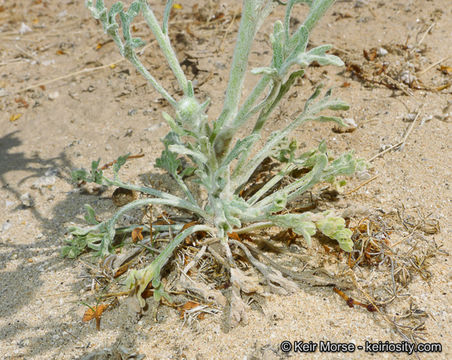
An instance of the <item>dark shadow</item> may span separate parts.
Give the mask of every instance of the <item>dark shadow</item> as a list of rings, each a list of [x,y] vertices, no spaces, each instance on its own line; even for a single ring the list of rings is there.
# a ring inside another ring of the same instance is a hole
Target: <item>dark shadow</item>
[[[80,313],[81,303],[80,290],[84,288],[91,279],[86,279],[86,269],[76,260],[62,258],[60,254],[67,231],[64,224],[70,222],[86,225],[78,219],[85,203],[90,204],[101,218],[106,218],[114,207],[110,199],[92,195],[81,194],[77,191],[70,191],[64,194],[64,198],[52,204],[51,214],[41,213],[38,204],[29,208],[21,205],[6,210],[10,219],[19,218],[22,211],[30,211],[32,217],[39,222],[41,235],[34,234],[34,241],[25,244],[7,240],[7,230],[1,233],[0,250],[0,268],[5,269],[0,276],[0,319],[9,318],[0,328],[0,338],[7,342],[26,330],[33,332],[31,336],[24,336],[14,346],[27,358],[45,355],[56,347],[60,349],[77,347],[82,353],[92,350],[88,336],[96,333],[95,327],[81,323]],[[57,181],[71,182],[70,171],[74,168],[64,148],[57,157],[45,159],[38,156],[28,157],[24,152],[16,151],[16,148],[23,145],[18,135],[18,131],[14,131],[0,138],[0,187],[20,203],[22,192],[19,187],[27,180],[41,177],[49,170],[58,168]],[[64,301],[50,314],[38,312],[42,321],[42,325],[30,329],[25,319],[20,317],[24,309],[37,309],[40,301],[45,302],[47,296],[51,296],[54,303],[55,296]],[[55,279],[55,284],[52,288],[52,294],[44,294],[42,287],[49,273],[63,274],[71,272],[78,279],[74,281],[74,276]],[[18,183],[8,183],[6,174],[15,171],[27,173]],[[125,328],[120,327],[116,345],[121,344],[133,349],[134,343],[125,344],[121,339],[128,338]],[[59,296],[59,292],[72,294],[72,301],[66,301],[64,295]],[[70,328],[66,322],[77,323],[75,327]],[[117,322],[113,322],[109,328],[116,326]],[[1,220],[0,227],[7,219]]]

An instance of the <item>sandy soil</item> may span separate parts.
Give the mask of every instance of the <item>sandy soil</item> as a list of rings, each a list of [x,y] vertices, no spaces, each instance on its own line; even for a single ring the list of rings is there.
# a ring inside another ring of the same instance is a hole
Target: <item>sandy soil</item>
[[[327,341],[364,345],[365,341],[399,342],[403,340],[380,316],[360,308],[349,308],[341,298],[329,288],[302,287],[298,293],[288,296],[270,295],[259,310],[250,310],[248,323],[225,332],[222,326],[223,316],[211,315],[190,326],[183,324],[176,310],[163,306],[159,308],[156,321],[150,314],[139,318],[123,304],[103,314],[100,332],[93,323],[81,322],[86,307],[81,302],[94,303],[86,260],[61,259],[60,251],[70,223],[83,223],[83,204],[90,203],[102,218],[116,210],[110,197],[113,188],[100,195],[83,194],[70,181],[70,170],[88,165],[99,157],[106,163],[128,152],[145,156],[127,163],[122,172],[123,180],[139,183],[153,174],[153,164],[162,149],[160,140],[168,130],[160,111],[169,109],[139,74],[120,57],[114,45],[90,16],[81,1],[66,0],[0,1],[0,184],[0,358],[8,359],[134,358],[124,353],[126,349],[151,359],[271,359],[301,356],[292,352],[284,355],[279,348],[282,340],[312,342]],[[336,3],[312,34],[312,44],[333,43],[336,53],[346,61],[348,69],[312,68],[277,112],[273,129],[287,122],[320,81],[352,105],[343,117],[354,119],[359,127],[352,133],[335,134],[330,124],[309,124],[296,133],[297,140],[308,148],[325,138],[333,154],[353,148],[359,156],[368,159],[402,140],[409,129],[402,151],[389,151],[373,161],[370,175],[379,177],[331,206],[354,208],[358,204],[373,214],[401,211],[438,220],[441,232],[424,236],[430,247],[435,241],[447,253],[451,252],[451,125],[452,102],[451,89],[452,7],[449,0],[369,1],[344,0]],[[172,19],[171,35],[180,60],[195,83],[200,97],[211,97],[213,104],[208,113],[213,117],[218,114],[239,21],[240,1],[203,1],[195,9],[192,1],[185,1]],[[446,254],[438,254],[427,269],[434,275],[427,281],[416,275],[405,291],[411,295],[403,300],[430,314],[425,320],[425,342],[442,343],[442,354],[420,354],[425,359],[452,359],[451,336],[451,258]],[[177,85],[156,51],[156,45],[139,19],[135,29],[150,45],[143,56],[144,62],[172,93],[176,93]],[[268,62],[271,21],[267,21],[258,37],[251,58],[251,66],[262,66]],[[405,354],[372,354],[358,351],[352,354],[315,352],[300,357],[309,359],[406,358]],[[297,6],[293,22],[302,21],[307,7]],[[353,189],[365,180],[357,178],[350,180],[346,190]],[[163,2],[152,1],[159,17],[163,10]],[[251,89],[254,79],[249,77],[245,91]],[[282,14],[281,8],[269,18],[273,20]]]

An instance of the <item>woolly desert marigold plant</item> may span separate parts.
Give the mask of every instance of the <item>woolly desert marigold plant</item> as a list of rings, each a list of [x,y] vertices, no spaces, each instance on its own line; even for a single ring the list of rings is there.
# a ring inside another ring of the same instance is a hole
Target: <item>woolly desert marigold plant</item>
[[[122,2],[117,2],[108,10],[102,0],[86,2],[87,7],[103,26],[105,32],[113,39],[119,50],[173,108],[172,114],[162,113],[171,130],[163,140],[165,148],[155,165],[167,171],[181,188],[183,196],[178,196],[153,188],[129,184],[120,180],[118,173],[128,156],[119,157],[113,167],[113,178],[107,177],[99,167],[99,161],[92,162],[91,171],[77,170],[73,172],[73,179],[142,192],[149,197],[133,201],[120,208],[110,219],[99,223],[92,208],[87,206],[86,219],[92,226],[71,228],[72,238],[63,251],[66,256],[75,257],[87,248],[95,250],[97,255],[104,257],[112,251],[112,244],[115,234],[131,232],[135,226],[118,227],[117,223],[121,216],[132,209],[152,205],[171,206],[196,216],[196,225],[183,229],[183,224],[157,225],[153,231],[165,231],[171,229],[175,235],[165,249],[145,268],[129,271],[126,285],[142,308],[145,304],[142,293],[152,283],[156,300],[166,295],[160,277],[162,268],[180,244],[189,236],[199,231],[221,241],[233,284],[238,286],[237,275],[239,271],[232,256],[230,244],[247,249],[229,235],[273,227],[292,230],[310,244],[312,236],[317,232],[337,241],[343,250],[349,252],[353,249],[352,232],[345,225],[345,221],[331,211],[295,213],[285,211],[290,203],[317,184],[323,182],[339,184],[336,177],[351,174],[364,165],[361,161],[355,160],[352,153],[346,153],[333,160],[328,158],[323,141],[316,149],[296,155],[296,143],[289,140],[292,132],[308,121],[333,122],[345,126],[341,118],[322,114],[326,110],[347,110],[349,105],[333,97],[330,89],[321,96],[322,90],[319,86],[287,126],[272,133],[266,139],[262,139],[262,129],[270,120],[275,109],[298,78],[302,77],[310,64],[344,66],[339,57],[327,53],[332,45],[323,45],[307,50],[309,33],[335,0],[289,0],[285,2],[269,0],[244,0],[240,24],[221,113],[214,119],[208,119],[206,111],[210,101],[201,102],[195,97],[193,85],[184,74],[170,42],[168,25],[173,1],[167,1],[161,26],[147,0],[134,0],[126,10]],[[133,37],[129,27],[137,15],[142,16],[155,37],[163,55],[178,82],[182,95],[177,97],[162,86],[142,64],[136,50],[145,44],[140,38]],[[275,22],[270,37],[273,54],[270,64],[250,70],[259,80],[246,98],[241,99],[251,46],[260,27],[275,7],[285,5],[285,18]],[[280,162],[280,169],[259,189],[248,197],[241,197],[257,168],[270,157]],[[304,22],[296,30],[290,27],[290,17],[293,7],[300,2],[309,6],[309,12]],[[255,258],[253,263],[266,279],[281,287],[292,288],[279,273],[260,266]],[[304,174],[284,186],[280,182],[297,169]],[[200,199],[190,189],[189,182],[200,188],[207,195]],[[249,133],[242,137],[244,124],[255,124]]]

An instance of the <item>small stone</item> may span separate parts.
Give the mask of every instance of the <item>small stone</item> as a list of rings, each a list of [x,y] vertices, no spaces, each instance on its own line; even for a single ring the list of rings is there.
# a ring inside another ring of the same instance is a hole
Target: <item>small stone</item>
[[[48,98],[48,99],[54,101],[52,100],[56,100],[59,96],[60,95],[58,91],[56,91],[49,93]]]
[[[377,50],[377,55],[380,57],[382,57],[388,54],[388,52],[385,48],[381,47]]]
[[[128,137],[132,136],[133,132],[133,129],[129,129],[131,128],[127,129],[127,130],[124,136],[127,137]]]
[[[411,74],[409,70],[405,70],[401,72],[399,77],[401,82],[402,82],[407,85],[411,85],[416,79],[416,77],[412,74]]]
[[[24,34],[30,32],[32,32],[32,30],[29,26],[22,22],[19,30],[19,34],[23,35]]]
[[[1,231],[4,232],[10,229],[12,226],[11,222],[8,220],[7,220],[2,224],[2,228]]]
[[[48,176],[44,176],[40,177],[32,184],[31,188],[34,189],[40,189],[44,187],[45,187],[49,188],[55,184],[56,180],[56,176],[55,175],[52,175]]]
[[[131,116],[138,114],[137,113],[137,109],[132,109],[128,111],[128,115]]]
[[[417,113],[409,113],[402,119],[406,122],[410,122],[414,121],[417,116]]]
[[[20,200],[23,206],[26,207],[32,207],[33,205],[33,200],[30,195],[29,193],[24,193],[26,194],[21,195]]]

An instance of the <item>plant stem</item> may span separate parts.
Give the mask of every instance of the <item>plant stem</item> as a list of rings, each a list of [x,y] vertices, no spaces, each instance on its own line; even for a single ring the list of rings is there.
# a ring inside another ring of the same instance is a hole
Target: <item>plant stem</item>
[[[131,54],[126,56],[126,57],[136,68],[151,84],[173,107],[175,107],[177,103],[176,101],[165,89],[149,72],[144,66],[138,58],[135,53]]]
[[[189,94],[189,88],[188,81],[180,65],[175,53],[170,44],[169,38],[167,34],[163,32],[152,10],[149,6],[146,0],[141,0],[143,15],[149,27],[153,33],[163,53],[181,88],[186,96],[190,95]]]
[[[270,179],[266,184],[249,199],[247,201],[250,205],[254,205],[262,196],[282,179],[285,175],[289,173],[297,167],[293,164],[289,164],[282,170],[277,174]]]
[[[243,3],[241,20],[232,62],[228,84],[222,112],[217,121],[216,128],[220,130],[215,146],[215,150],[218,157],[222,158],[230,144],[232,138],[230,133],[231,123],[236,116],[241,96],[242,88],[248,63],[248,59],[253,41],[258,28],[273,5],[271,1],[265,0],[244,0]]]
[[[314,3],[310,10],[306,19],[303,24],[306,28],[309,34],[311,31],[319,20],[325,13],[328,9],[335,1],[336,0],[318,0],[313,2]]]
[[[180,233],[172,240],[169,243],[165,248],[154,260],[149,266],[152,266],[161,269],[165,264],[171,256],[176,248],[189,236],[196,232],[203,231],[214,233],[214,229],[212,227],[205,225],[196,225],[186,229]]]
[[[109,185],[113,185],[121,187],[126,189],[133,190],[148,194],[157,197],[156,199],[146,199],[149,200],[158,200],[167,201],[166,205],[174,206],[180,208],[193,212],[203,218],[208,218],[209,215],[197,205],[189,202],[178,197],[158,190],[147,187],[143,187],[136,185],[125,183],[118,180],[113,180],[103,177],[103,180]]]
[[[269,221],[265,221],[267,222],[261,222],[249,225],[249,226],[238,229],[234,229],[234,232],[238,234],[245,233],[246,233],[257,230],[267,228],[273,226],[273,223]]]

